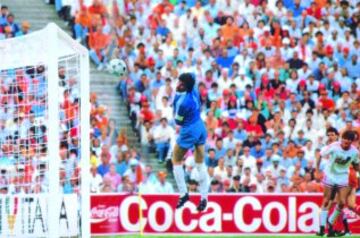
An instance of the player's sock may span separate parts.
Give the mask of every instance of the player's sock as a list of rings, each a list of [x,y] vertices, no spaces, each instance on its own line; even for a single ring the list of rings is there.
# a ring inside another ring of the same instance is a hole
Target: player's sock
[[[207,200],[209,187],[208,183],[208,179],[207,170],[204,163],[196,163],[195,166],[199,174],[199,191],[201,195],[201,199],[203,199]]]
[[[187,186],[186,186],[184,170],[182,165],[175,165],[174,164],[173,169],[175,180],[177,184],[180,194],[181,197],[185,196],[187,193]]]
[[[324,231],[324,228],[326,225],[328,213],[328,210],[321,210],[320,215],[320,230],[323,229]]]
[[[333,212],[330,216],[329,218],[329,222],[330,224],[334,224],[335,221],[339,215],[340,215],[341,211],[337,205]]]
[[[347,233],[349,233],[349,228],[346,214],[344,213],[342,213],[342,219],[344,228],[344,232]]]

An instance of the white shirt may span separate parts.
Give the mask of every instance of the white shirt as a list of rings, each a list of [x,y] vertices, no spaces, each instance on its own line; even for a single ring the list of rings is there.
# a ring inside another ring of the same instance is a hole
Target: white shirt
[[[165,181],[165,183],[158,182],[155,186],[155,193],[165,193],[170,194],[174,193],[174,190],[172,186],[169,182]]]
[[[169,142],[171,138],[171,135],[175,133],[174,129],[170,126],[168,125],[165,127],[164,128],[161,124],[154,129],[154,134],[153,132],[154,139],[156,143],[167,142]]]
[[[219,166],[218,166],[214,168],[214,177],[220,177],[222,181],[223,180],[227,178],[227,171],[225,165],[222,170]]]
[[[98,193],[100,190],[101,186],[103,182],[103,180],[100,174],[97,173],[95,176],[91,175],[90,178],[90,192],[93,193]]]
[[[348,173],[348,170],[351,163],[358,164],[359,164],[360,160],[359,159],[359,152],[356,148],[355,146],[351,146],[350,149],[346,150],[343,149],[340,142],[335,142],[322,148],[321,152],[320,150],[320,154],[323,158],[324,157],[328,156],[329,158],[325,168],[325,174],[343,175]]]
[[[241,155],[243,156],[240,156],[240,160],[241,158],[244,162],[243,163],[243,168],[249,167],[250,168],[252,173],[255,174],[256,172],[256,160],[253,156],[249,155],[247,158],[245,155]]]

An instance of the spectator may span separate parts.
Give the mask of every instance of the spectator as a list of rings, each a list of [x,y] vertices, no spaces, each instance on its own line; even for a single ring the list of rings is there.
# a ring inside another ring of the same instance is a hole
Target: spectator
[[[240,185],[240,176],[238,175],[236,176],[234,176],[233,179],[231,188],[227,190],[227,192],[232,193],[244,192],[244,188],[243,190],[241,183]]]
[[[16,37],[21,36],[27,35],[29,33],[30,25],[28,21],[23,21],[22,24],[21,30],[18,31],[15,35]]]
[[[155,187],[155,192],[158,193],[165,193],[170,194],[174,193],[174,190],[171,184],[167,181],[166,180],[166,176],[167,176],[166,172],[162,171],[158,172],[158,181],[159,181]]]
[[[109,172],[104,175],[104,180],[110,180],[111,182],[112,190],[114,190],[115,191],[120,183],[121,183],[121,179],[120,175],[116,172],[116,168],[115,164],[110,164]]]
[[[280,192],[319,191],[319,182],[311,176],[311,181],[302,186],[306,170],[312,171],[312,164],[325,142],[325,128],[332,126],[339,130],[358,127],[356,110],[359,87],[358,63],[359,51],[358,33],[355,22],[358,6],[353,0],[348,2],[346,19],[334,16],[334,10],[338,9],[337,3],[318,1],[244,1],[234,5],[234,1],[210,1],[170,1],[162,1],[153,4],[124,2],[120,7],[109,4],[109,9],[99,1],[74,8],[75,23],[82,26],[75,36],[91,48],[92,56],[101,69],[112,55],[116,58],[126,58],[129,75],[120,81],[121,92],[128,105],[132,126],[140,135],[142,144],[151,148],[155,132],[161,118],[167,118],[169,126],[176,130],[172,122],[172,104],[178,75],[184,72],[195,72],[201,101],[202,115],[206,122],[208,132],[206,163],[211,178],[216,177],[219,159],[224,158],[224,181],[213,182],[212,191],[223,191],[227,185],[228,173],[244,177],[245,167],[250,167],[251,174],[256,177],[256,181],[243,181],[250,192]],[[92,113],[92,148],[94,156],[101,157],[103,144],[113,145],[114,141],[109,143],[109,133],[104,133],[102,126],[108,127],[107,112],[94,101]],[[122,165],[126,164],[120,154],[111,150],[112,162],[119,159]],[[283,176],[284,168],[293,174],[290,185]],[[4,37],[13,37],[12,28],[0,29]],[[1,10],[1,19],[7,23],[8,9]],[[122,14],[112,13],[111,8],[118,8]],[[87,13],[91,20],[87,28]],[[88,28],[88,38],[84,37]],[[114,44],[111,39],[118,41]]]
[[[159,125],[155,128],[154,129],[153,137],[156,147],[158,155],[158,159],[159,163],[163,163],[164,162],[168,152],[172,135],[175,133],[172,127],[168,125],[168,120],[165,118],[161,118],[160,121],[160,125]]]
[[[195,180],[190,179],[188,182],[188,189],[189,193],[197,193],[198,191],[198,182]]]
[[[98,167],[98,172],[103,178],[104,176],[104,175],[108,173],[110,169],[110,159],[111,155],[107,152],[102,152],[100,156],[101,158],[101,163]]]
[[[92,166],[90,170],[91,175],[90,182],[90,192],[93,193],[99,193],[101,189],[103,182],[103,180],[101,176],[97,171],[97,170],[96,166]]]
[[[205,164],[209,167],[215,168],[218,164],[218,159],[215,158],[216,154],[215,149],[211,148],[209,149],[208,150],[208,154],[205,158]]]

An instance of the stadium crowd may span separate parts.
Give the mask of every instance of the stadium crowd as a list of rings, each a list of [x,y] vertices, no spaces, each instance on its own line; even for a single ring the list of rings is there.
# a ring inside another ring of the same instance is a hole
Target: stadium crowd
[[[172,104],[177,76],[185,71],[195,73],[203,106],[202,118],[206,122],[208,133],[206,162],[211,182],[211,192],[318,192],[322,191],[321,176],[314,175],[314,162],[320,150],[327,142],[326,128],[333,127],[340,131],[347,129],[360,130],[360,64],[358,58],[360,54],[360,4],[356,1],[253,1],[247,0],[165,1],[125,1],[125,5],[105,12],[106,6],[96,8],[104,9],[98,18],[103,21],[92,29],[98,30],[94,34],[107,35],[109,43],[100,48],[92,47],[92,33],[88,35],[88,45],[102,57],[102,62],[93,57],[100,70],[114,55],[127,61],[130,73],[128,77],[119,83],[120,94],[127,100],[133,127],[140,134],[142,146],[156,149],[159,162],[170,161],[172,145],[178,128],[174,125]],[[197,184],[193,157],[189,152],[185,161],[189,187],[192,191],[196,191]],[[101,6],[100,0],[79,14],[94,14],[93,6]],[[82,24],[82,29],[88,32],[89,28]],[[78,28],[79,20],[73,28]]]
[[[172,102],[174,98],[177,77],[184,72],[195,73],[203,107],[202,116],[207,125],[206,162],[211,183],[210,192],[321,192],[321,176],[314,176],[314,162],[319,155],[319,151],[327,142],[326,129],[332,127],[341,132],[345,129],[360,130],[360,3],[355,0],[311,0],[307,1],[293,0],[132,0],[120,1],[98,0],[80,0],[66,1],[56,0],[56,8],[60,16],[72,27],[75,39],[89,47],[92,60],[103,71],[111,58],[121,58],[127,62],[129,73],[128,77],[120,79],[118,90],[128,106],[133,129],[139,134],[142,146],[157,151],[159,163],[165,162],[171,167],[171,151],[178,129],[174,124]],[[145,192],[170,192],[174,189],[166,180],[166,171],[155,176],[151,167],[142,164],[139,153],[128,144],[125,131],[117,131],[105,107],[97,104],[96,95],[91,94],[92,110],[91,115],[92,135],[91,140],[92,192],[108,192],[141,190]],[[184,159],[189,191],[197,191],[197,174],[193,171],[194,163],[193,155],[189,152]],[[0,35],[14,25],[2,9]],[[137,189],[138,168],[142,170],[144,180]]]

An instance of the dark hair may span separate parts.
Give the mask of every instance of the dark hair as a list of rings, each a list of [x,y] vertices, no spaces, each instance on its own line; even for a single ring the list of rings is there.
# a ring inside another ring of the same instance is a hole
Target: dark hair
[[[184,83],[185,87],[188,92],[192,90],[195,84],[195,79],[193,75],[194,74],[188,73],[184,73],[179,76],[179,80]]]
[[[337,129],[333,127],[329,127],[326,132],[326,134],[331,133],[335,133],[338,137],[339,134]]]
[[[356,134],[352,131],[350,130],[345,131],[342,135],[342,139],[344,139],[348,140],[353,141],[357,138]]]

